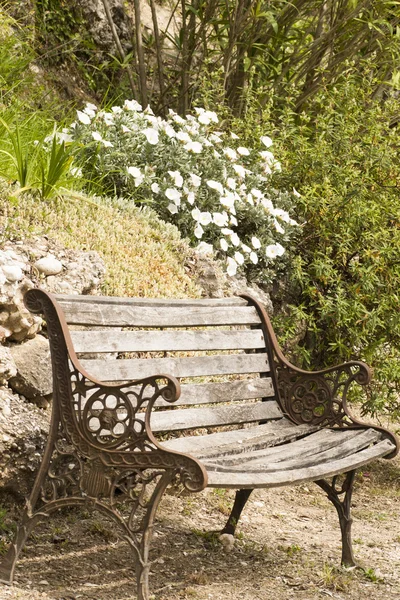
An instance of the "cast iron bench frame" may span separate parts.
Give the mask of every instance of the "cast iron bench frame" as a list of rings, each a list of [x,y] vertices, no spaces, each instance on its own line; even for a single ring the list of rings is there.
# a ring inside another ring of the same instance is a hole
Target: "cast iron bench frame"
[[[50,342],[54,389],[51,424],[44,456],[14,540],[0,566],[0,581],[12,583],[16,561],[28,536],[36,524],[58,509],[68,506],[91,507],[104,513],[117,523],[135,555],[138,600],[149,600],[149,550],[154,520],[159,503],[168,485],[177,479],[191,492],[201,492],[206,486],[237,489],[233,509],[222,532],[233,534],[243,508],[253,489],[273,487],[313,481],[325,491],[338,512],[342,541],[342,564],[355,565],[351,541],[351,497],[357,468],[379,457],[392,458],[399,452],[399,445],[395,435],[385,429],[360,422],[350,414],[346,402],[348,387],[354,382],[366,386],[371,374],[368,366],[358,360],[315,372],[304,371],[290,364],[281,352],[267,314],[262,305],[250,296],[211,300],[154,300],[85,296],[53,296],[37,288],[26,292],[25,303],[31,312],[44,315]],[[182,386],[181,405],[206,405],[202,407],[171,410],[170,405],[178,401],[181,392],[180,377],[225,376],[229,373],[251,373],[254,378],[192,384],[190,380]],[[162,352],[162,358],[138,358],[98,360],[98,352]],[[200,428],[204,435],[179,437],[161,442],[155,436],[155,431],[168,432]],[[165,357],[168,351],[194,351],[194,356]],[[68,323],[73,325],[93,327],[88,331],[70,331]],[[122,513],[119,508],[122,496],[129,507],[129,514]],[[216,432],[204,434],[204,428],[217,427]],[[140,333],[139,327],[153,328]],[[225,353],[204,355],[205,351]]]

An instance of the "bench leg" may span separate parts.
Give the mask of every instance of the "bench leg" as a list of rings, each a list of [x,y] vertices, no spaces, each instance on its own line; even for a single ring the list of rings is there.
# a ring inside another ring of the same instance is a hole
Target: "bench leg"
[[[245,505],[253,490],[254,489],[241,489],[236,492],[233,508],[230,515],[224,528],[222,529],[221,534],[229,534],[234,535],[236,527],[243,509]]]
[[[329,499],[334,505],[337,511],[341,530],[342,546],[342,552],[341,565],[348,567],[352,567],[356,566],[352,548],[351,531],[352,522],[351,511],[351,502],[353,487],[356,471],[354,470],[347,473],[344,481],[341,487],[337,489],[337,476],[333,477],[332,484],[322,479],[314,482],[325,491]],[[339,498],[343,495],[343,499]]]

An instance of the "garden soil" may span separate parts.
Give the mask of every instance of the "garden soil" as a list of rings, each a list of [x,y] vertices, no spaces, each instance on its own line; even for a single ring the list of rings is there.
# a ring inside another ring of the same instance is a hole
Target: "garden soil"
[[[153,600],[308,600],[400,600],[400,458],[393,461],[380,461],[361,472],[357,479],[353,500],[353,528],[354,550],[360,568],[349,570],[340,568],[340,550],[339,527],[335,510],[318,487],[310,483],[296,487],[256,491],[250,498],[238,527],[235,543],[230,552],[226,552],[216,536],[208,533],[222,527],[232,501],[233,493],[225,490],[208,490],[196,495],[188,495],[182,488],[175,488],[163,498],[155,531],[152,556],[154,561],[150,581]],[[117,537],[114,527],[97,514],[68,510],[38,527],[31,536],[18,564],[14,587],[0,585],[0,600],[136,600],[133,562],[127,543]]]

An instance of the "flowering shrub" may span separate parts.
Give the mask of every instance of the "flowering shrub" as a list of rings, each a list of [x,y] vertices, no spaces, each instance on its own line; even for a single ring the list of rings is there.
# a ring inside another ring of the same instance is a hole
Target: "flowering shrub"
[[[215,130],[219,119],[214,112],[197,107],[195,115],[184,119],[172,111],[165,120],[155,116],[150,108],[144,109],[135,101],[127,99],[122,107],[114,107],[109,111],[102,111],[88,103],[84,110],[77,112],[77,120],[65,134],[71,135],[81,144],[80,164],[83,175],[90,183],[101,182],[103,191],[121,195],[138,203],[151,202],[162,218],[176,224],[182,233],[197,245],[198,251],[217,255],[224,260],[228,274],[233,275],[239,270],[245,270],[248,276],[269,279],[275,272],[296,224],[288,213],[294,202],[293,195],[275,190],[268,184],[270,175],[282,167],[271,152],[272,140],[267,136],[261,136],[258,149],[242,146],[237,135]]]

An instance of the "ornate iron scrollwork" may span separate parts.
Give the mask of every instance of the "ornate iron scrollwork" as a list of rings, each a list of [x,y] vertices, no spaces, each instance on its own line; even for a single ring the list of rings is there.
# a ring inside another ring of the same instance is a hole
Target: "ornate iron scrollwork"
[[[361,363],[350,363],[315,373],[307,373],[296,368],[285,362],[280,361],[278,356],[275,360],[276,380],[283,411],[296,423],[334,427],[344,427],[358,424],[348,413],[346,403],[347,392],[351,382],[367,383],[369,379],[369,369]]]

